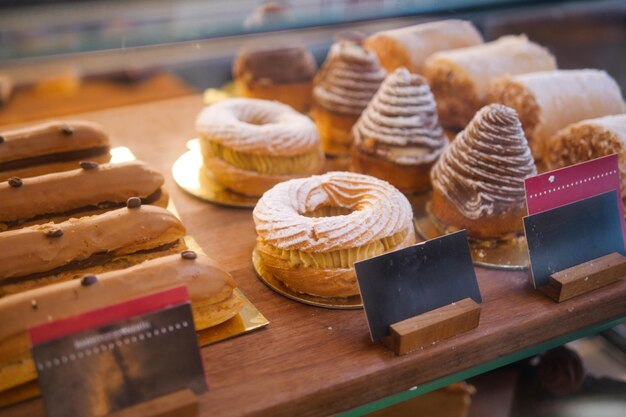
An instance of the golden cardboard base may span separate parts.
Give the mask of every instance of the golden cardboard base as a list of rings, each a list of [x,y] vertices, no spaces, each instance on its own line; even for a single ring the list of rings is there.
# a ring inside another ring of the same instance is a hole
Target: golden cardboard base
[[[179,157],[173,166],[172,171],[175,182],[184,190],[190,194],[205,201],[223,206],[241,208],[254,208],[259,198],[244,195],[234,192],[226,188],[219,183],[202,168],[202,157],[197,139],[193,139],[187,143],[188,151]]]
[[[479,240],[469,239],[469,244],[474,265],[497,269],[510,270],[521,270],[529,268],[529,259],[527,245],[524,235],[505,240]],[[427,239],[432,239],[446,234],[445,227],[439,223],[430,211],[430,193],[410,197],[413,206],[414,216],[414,224],[417,231],[422,238]]]
[[[349,297],[339,297],[335,298],[327,297],[321,297],[298,292],[291,289],[267,271],[264,267],[260,256],[256,248],[252,254],[252,261],[254,269],[259,279],[272,290],[286,297],[299,302],[313,306],[334,309],[359,309],[363,308],[362,298],[358,295]]]
[[[204,346],[234,337],[261,328],[270,323],[239,289],[234,289],[237,294],[244,302],[244,306],[240,313],[232,318],[216,326],[206,329],[197,332],[199,345]],[[189,249],[201,254],[207,256],[192,236],[185,236],[185,243]]]

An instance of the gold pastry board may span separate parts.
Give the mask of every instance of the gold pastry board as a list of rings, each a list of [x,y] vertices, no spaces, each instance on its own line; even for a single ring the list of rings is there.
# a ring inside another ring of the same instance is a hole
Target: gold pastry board
[[[469,243],[474,265],[497,269],[514,270],[523,270],[529,267],[528,251],[526,241],[524,236],[519,236],[510,240],[494,241],[482,241],[470,239]],[[410,199],[413,207],[415,228],[422,238],[427,239],[432,239],[441,236],[445,234],[443,228],[437,221],[430,212],[430,193],[417,196],[411,196]]]
[[[243,208],[254,208],[259,198],[247,196],[233,192],[224,187],[215,180],[206,170],[202,169],[202,158],[198,141],[197,139],[193,139],[187,142],[187,146],[189,150],[179,157],[174,164],[172,170],[173,177],[176,183],[184,190],[190,194],[203,200],[216,204],[230,207]]]
[[[244,300],[244,306],[240,313],[227,321],[216,326],[197,332],[199,345],[204,346],[224,340],[267,326],[269,322],[263,315],[238,288],[234,291]],[[185,236],[185,242],[188,248],[201,254],[205,254],[201,247],[197,243],[193,237],[189,236]],[[178,214],[174,211],[177,216]]]
[[[263,265],[261,258],[256,248],[252,254],[252,263],[257,276],[261,281],[271,289],[287,298],[306,304],[318,307],[333,309],[360,309],[364,307],[360,296],[331,298],[314,296],[302,293],[292,290],[266,270]]]

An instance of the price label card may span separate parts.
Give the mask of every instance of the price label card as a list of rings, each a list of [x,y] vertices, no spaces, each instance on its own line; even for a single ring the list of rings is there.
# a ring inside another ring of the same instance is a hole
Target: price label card
[[[625,254],[624,245],[624,236],[622,228],[623,216],[620,211],[621,199],[616,191],[611,191],[602,194],[525,217],[524,224],[530,257],[532,278],[535,288],[540,288],[548,284],[550,275],[561,270],[589,261],[614,252]]]
[[[528,178],[525,181],[526,199],[529,215],[535,214],[610,191],[616,191],[618,196],[619,210],[622,219],[621,226],[626,236],[626,221],[624,221],[624,211],[620,193],[621,185],[617,153],[609,156],[599,158]]]
[[[358,281],[372,340],[376,341],[389,334],[389,326],[400,321],[467,298],[471,298],[478,303],[482,302],[468,243],[466,232],[463,230],[406,248],[362,261],[355,264]]]
[[[99,309],[77,316],[49,323],[29,329],[33,355],[48,417],[76,416],[95,417],[104,416],[124,408],[176,391],[188,388],[198,395],[207,389],[186,287],[180,287]]]

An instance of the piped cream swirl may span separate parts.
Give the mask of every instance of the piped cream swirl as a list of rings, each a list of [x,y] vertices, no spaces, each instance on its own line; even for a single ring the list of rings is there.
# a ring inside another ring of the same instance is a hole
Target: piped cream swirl
[[[351,41],[343,40],[332,45],[326,60],[315,79],[313,94],[317,104],[331,111],[347,114],[358,115],[363,111],[378,89],[386,74],[385,70],[381,67],[378,58],[373,52],[364,50],[359,44]]]
[[[449,143],[439,123],[434,98],[424,78],[416,74],[412,74],[405,68],[399,68],[387,77],[353,129],[355,144],[362,150],[400,164],[411,165],[434,162]]]
[[[331,172],[302,179],[295,179],[278,184],[264,194],[252,212],[259,238],[276,247],[288,250],[295,249],[308,252],[326,252],[359,247],[369,242],[391,236],[412,226],[412,209],[406,197],[399,191],[388,183],[370,176],[345,172]],[[350,214],[325,217],[310,217],[306,215],[323,207],[338,207],[350,210]]]
[[[482,216],[491,216],[510,211],[522,209],[525,205],[524,179],[537,173],[532,155],[516,112],[509,107],[497,104],[491,104],[481,109],[474,117],[464,131],[460,132],[438,161],[431,172],[432,186],[448,197],[467,218],[476,219]]]
[[[264,155],[281,156],[291,156],[306,153],[321,147],[318,131],[314,123],[307,117],[288,106],[275,101],[245,98],[235,98],[224,100],[207,107],[199,114],[196,120],[196,129],[200,134],[202,140],[214,141],[237,151]]]

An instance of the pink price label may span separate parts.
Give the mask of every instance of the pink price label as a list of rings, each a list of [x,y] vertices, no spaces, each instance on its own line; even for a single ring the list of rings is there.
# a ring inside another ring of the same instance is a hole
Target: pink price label
[[[620,177],[617,153],[610,155],[527,178],[525,182],[526,201],[529,215],[535,214],[614,190],[617,192],[622,228],[626,237],[626,223],[624,219],[624,212],[620,189]]]

